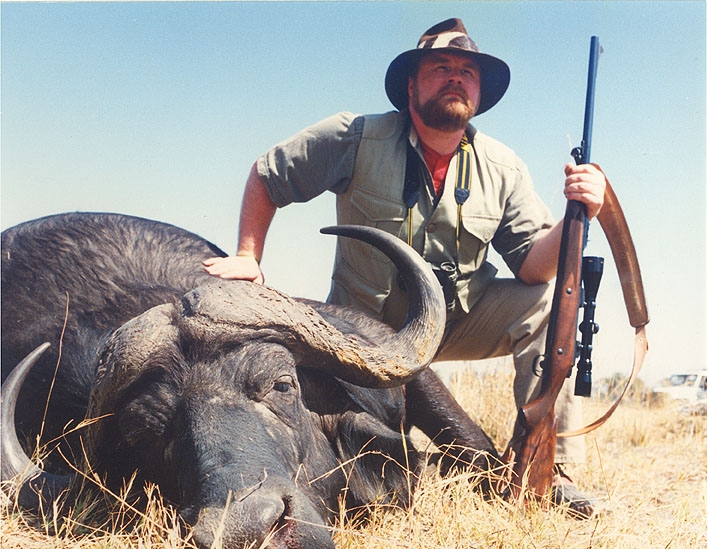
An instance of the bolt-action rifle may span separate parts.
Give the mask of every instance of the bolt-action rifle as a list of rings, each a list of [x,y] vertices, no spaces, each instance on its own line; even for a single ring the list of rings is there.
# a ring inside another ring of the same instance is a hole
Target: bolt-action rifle
[[[558,263],[558,270],[546,341],[545,354],[540,358],[541,374],[541,391],[537,398],[519,410],[517,428],[522,430],[515,435],[521,440],[516,448],[510,447],[505,458],[513,464],[511,487],[512,494],[517,498],[523,488],[537,496],[543,496],[551,487],[555,454],[557,424],[554,409],[556,400],[566,379],[571,373],[576,357],[576,336],[581,295],[583,252],[587,241],[588,223],[586,205],[575,200],[569,200],[566,207]],[[591,40],[582,145],[570,151],[578,165],[590,162],[595,85],[600,48],[598,38],[594,35]],[[595,266],[602,265],[602,258],[592,258]],[[591,321],[589,333],[590,337],[596,325]],[[600,274],[594,277],[599,285]],[[584,378],[589,379],[587,369]],[[588,341],[588,352],[592,347]]]
[[[582,257],[587,238],[588,224],[586,206],[578,201],[568,201],[564,218],[556,281],[544,354],[541,358],[541,390],[537,398],[520,409],[515,436],[502,459],[512,465],[510,490],[515,499],[526,489],[526,493],[538,497],[546,495],[552,485],[556,437],[583,435],[602,425],[612,414],[638,374],[648,348],[646,329],[649,319],[639,264],[629,228],[616,195],[608,180],[602,208],[597,218],[607,238],[619,276],[630,325],[635,328],[634,349],[634,362],[626,386],[616,401],[602,417],[585,427],[576,431],[558,434],[554,408],[556,400],[566,378],[570,376],[576,357],[580,356],[575,388],[576,395],[589,396],[591,391],[591,368],[592,336],[600,329],[594,321],[595,301],[604,263],[603,257]],[[592,130],[595,84],[600,48],[598,37],[593,36],[591,42],[582,145],[570,152],[578,164],[589,164]],[[582,337],[581,342],[576,342],[576,330],[580,305],[584,308],[584,319],[580,326]]]

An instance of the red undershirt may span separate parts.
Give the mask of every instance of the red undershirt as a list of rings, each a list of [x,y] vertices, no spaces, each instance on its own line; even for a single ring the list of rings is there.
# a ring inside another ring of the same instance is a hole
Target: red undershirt
[[[434,189],[436,196],[440,196],[442,192],[450,161],[454,155],[455,151],[447,155],[441,155],[424,145],[421,140],[420,142],[425,162],[432,176]]]

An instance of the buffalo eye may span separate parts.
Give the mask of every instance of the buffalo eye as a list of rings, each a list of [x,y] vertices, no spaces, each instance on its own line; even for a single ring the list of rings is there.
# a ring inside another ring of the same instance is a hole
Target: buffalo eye
[[[272,389],[277,392],[282,393],[287,393],[296,387],[294,379],[291,375],[284,375],[274,381]]]
[[[295,376],[290,374],[282,374],[282,375],[272,378],[265,393],[260,401],[286,425],[293,426],[293,418],[298,417],[299,390],[297,381]]]

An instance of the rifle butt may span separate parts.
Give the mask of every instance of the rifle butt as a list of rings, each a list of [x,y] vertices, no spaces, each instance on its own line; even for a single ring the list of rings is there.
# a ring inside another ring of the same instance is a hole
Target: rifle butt
[[[508,489],[513,500],[518,501],[542,500],[550,491],[553,479],[553,467],[555,459],[555,452],[557,428],[557,423],[553,409],[539,423],[533,426],[527,426],[524,434],[516,445],[512,442],[502,457],[502,461],[508,465],[510,469]]]

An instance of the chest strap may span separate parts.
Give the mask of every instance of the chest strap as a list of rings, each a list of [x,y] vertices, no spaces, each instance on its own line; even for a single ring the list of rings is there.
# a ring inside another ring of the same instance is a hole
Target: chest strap
[[[457,256],[459,256],[459,236],[462,214],[462,206],[470,196],[471,179],[472,175],[471,164],[471,158],[472,146],[464,133],[457,154],[457,166],[456,185],[454,194],[458,209],[456,228]],[[419,201],[420,193],[420,156],[408,141],[403,198],[408,210],[408,244],[412,247],[413,230],[412,221],[412,210]]]
[[[460,227],[462,223],[462,207],[465,202],[470,196],[471,179],[472,175],[471,166],[471,154],[472,148],[465,133],[463,135],[457,157],[457,175],[455,193],[454,193],[457,206],[456,241],[457,249],[457,253],[456,257],[459,257],[459,245]]]
[[[418,203],[420,190],[419,171],[418,172],[419,162],[419,155],[408,141],[403,198],[403,200],[408,209],[408,214],[407,218],[408,224],[407,230],[408,238],[407,243],[412,248],[412,211],[414,206]]]

